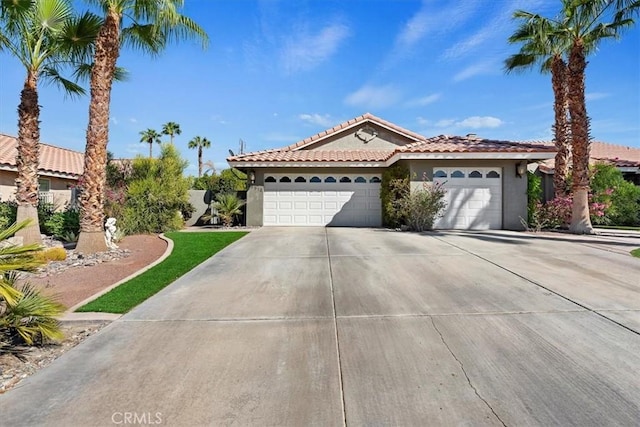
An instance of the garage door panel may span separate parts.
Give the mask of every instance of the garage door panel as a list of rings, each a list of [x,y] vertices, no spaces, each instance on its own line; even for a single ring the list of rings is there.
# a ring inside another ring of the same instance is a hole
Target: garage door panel
[[[434,179],[434,181],[441,184],[446,191],[445,199],[447,206],[444,216],[435,222],[434,227],[441,229],[500,229],[502,225],[502,173],[500,168],[468,168],[454,167],[452,168],[437,168],[446,173],[447,177]],[[465,175],[459,179],[451,176],[454,172]]]
[[[282,174],[275,174],[277,181],[265,183],[263,221],[264,225],[330,225],[353,226],[381,226],[380,183],[368,183],[374,175],[359,174],[348,177],[352,182],[325,182],[325,178],[336,175],[312,175],[320,178],[322,182],[309,182],[312,176],[296,175],[305,178],[307,182],[279,182]],[[367,182],[356,182],[356,178],[365,176]],[[294,179],[293,175],[288,175],[290,179]]]

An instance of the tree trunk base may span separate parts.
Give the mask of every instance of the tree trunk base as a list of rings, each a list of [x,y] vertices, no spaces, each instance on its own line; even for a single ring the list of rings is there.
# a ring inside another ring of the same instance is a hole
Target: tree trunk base
[[[17,208],[17,216],[16,221],[19,223],[25,220],[29,220],[31,221],[29,225],[16,233],[16,237],[21,237],[24,245],[35,244],[42,244],[42,239],[39,225],[37,208],[29,205],[19,205]]]
[[[89,232],[81,231],[79,235],[78,241],[76,247],[75,252],[85,254],[91,254],[101,252],[105,252],[109,250],[106,244],[104,232],[100,231],[94,232]]]
[[[576,234],[596,234],[591,223],[589,212],[588,197],[588,189],[578,189],[573,191],[572,216],[571,223],[569,229],[570,232]]]

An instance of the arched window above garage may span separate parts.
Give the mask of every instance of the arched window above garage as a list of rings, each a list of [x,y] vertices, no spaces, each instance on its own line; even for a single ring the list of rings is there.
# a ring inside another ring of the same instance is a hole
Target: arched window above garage
[[[303,183],[307,182],[305,178],[301,176],[300,176],[295,179],[296,184],[297,183]]]
[[[350,183],[353,181],[348,177],[344,177],[340,178],[340,183]]]
[[[463,172],[459,170],[455,170],[455,171],[451,173],[451,178],[463,178],[465,177],[464,172]]]
[[[273,176],[269,176],[265,178],[265,182],[268,183],[275,183],[276,181],[276,180]]]
[[[324,182],[329,183],[335,183],[336,181],[336,179],[334,177],[330,176],[326,178],[325,178]]]
[[[447,173],[445,171],[441,170],[436,170],[434,173],[433,177],[436,178],[445,178],[447,177]]]
[[[496,171],[492,171],[494,170],[490,171],[486,174],[487,179],[488,178],[500,178],[500,174]]]
[[[319,177],[315,176],[311,178],[309,182],[314,183],[320,183],[321,181],[321,179]]]
[[[469,178],[482,178],[482,173],[480,171],[474,170],[473,171],[469,173]]]
[[[358,177],[353,181],[356,183],[365,183],[367,182],[365,178],[360,176]]]
[[[284,183],[290,183],[291,181],[291,180],[288,176],[284,176],[280,178],[279,182]]]
[[[380,183],[381,181],[382,180],[378,177],[373,177],[370,179],[370,183]]]

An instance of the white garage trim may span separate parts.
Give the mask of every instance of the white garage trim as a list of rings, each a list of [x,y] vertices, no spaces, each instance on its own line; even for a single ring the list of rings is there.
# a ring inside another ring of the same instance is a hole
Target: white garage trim
[[[380,192],[380,174],[340,174],[274,173],[265,175],[263,207],[263,226],[360,226],[379,227],[382,223]]]
[[[436,221],[433,228],[442,229],[502,229],[502,169],[496,167],[492,168],[482,167],[433,167],[433,182],[442,184],[446,191],[447,207],[443,217]]]

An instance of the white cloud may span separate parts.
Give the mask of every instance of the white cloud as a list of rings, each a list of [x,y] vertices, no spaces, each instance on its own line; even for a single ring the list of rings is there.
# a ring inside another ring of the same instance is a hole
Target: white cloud
[[[444,4],[439,11],[435,8],[433,3],[424,0],[422,6],[419,11],[414,14],[406,23],[401,30],[396,38],[396,46],[403,48],[409,48],[416,44],[426,37],[431,34],[445,34],[455,29],[468,20],[477,8],[479,2],[473,1],[457,1],[452,4]],[[443,5],[440,2],[436,4]]]
[[[420,132],[426,135],[432,134],[456,133],[461,130],[468,129],[495,128],[504,125],[504,121],[498,118],[490,116],[471,116],[460,120],[450,118],[434,121],[421,117],[417,117],[418,124],[430,128]]]
[[[133,118],[129,118],[129,122],[134,124],[138,123],[138,120],[137,119],[132,117]]]
[[[458,82],[463,81],[475,76],[483,74],[487,74],[493,72],[495,69],[494,63],[491,61],[485,61],[470,65],[461,71],[454,75],[453,80],[454,82]]]
[[[119,123],[118,119],[115,117],[111,117],[110,120],[114,125],[118,125]]]
[[[409,106],[425,106],[431,104],[435,102],[441,98],[441,94],[437,93],[429,95],[423,97],[411,100],[406,104]]]
[[[335,124],[333,119],[327,114],[323,115],[315,113],[316,114],[301,114],[297,117],[301,120],[307,123],[314,125],[319,125],[325,127],[330,127]]]
[[[495,128],[499,127],[505,123],[501,120],[491,116],[473,116],[454,123],[457,128],[481,129],[479,128]]]
[[[452,126],[456,125],[456,121],[453,119],[443,119],[439,120],[433,125],[439,128],[443,128]]]
[[[611,93],[594,92],[593,93],[589,93],[585,94],[585,97],[586,101],[593,101],[602,99],[611,96]]]
[[[391,85],[377,86],[373,86],[367,85],[348,95],[345,99],[345,103],[352,106],[357,106],[367,108],[385,108],[397,103],[399,101],[401,94],[397,88]]]
[[[349,36],[350,32],[349,28],[342,24],[332,24],[322,29],[316,34],[301,34],[296,31],[289,39],[285,41],[285,46],[281,53],[282,63],[287,72],[294,72],[312,69],[320,64],[336,53],[341,42]]]

